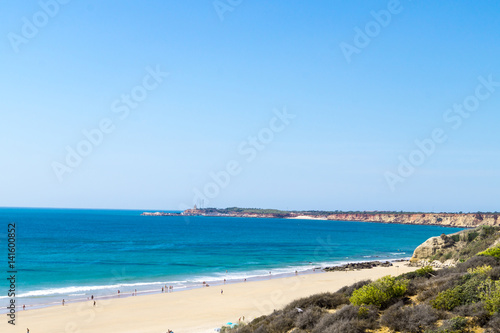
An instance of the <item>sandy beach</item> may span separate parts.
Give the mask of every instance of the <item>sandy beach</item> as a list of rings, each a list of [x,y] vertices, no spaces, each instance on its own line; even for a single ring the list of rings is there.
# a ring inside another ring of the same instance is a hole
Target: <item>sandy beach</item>
[[[270,313],[275,309],[279,309],[295,299],[326,291],[334,292],[343,286],[365,279],[375,279],[387,275],[396,275],[415,270],[400,262],[391,267],[378,267],[366,270],[343,272],[320,272],[283,278],[271,278],[267,280],[247,282],[168,293],[104,300],[98,300],[95,308],[91,301],[17,312],[15,326],[8,324],[6,314],[0,325],[0,332],[8,332],[25,333],[27,328],[33,333],[110,333],[163,333],[170,329],[177,333],[211,332],[228,322],[237,323],[239,318],[245,316],[245,321],[249,321],[259,316]]]

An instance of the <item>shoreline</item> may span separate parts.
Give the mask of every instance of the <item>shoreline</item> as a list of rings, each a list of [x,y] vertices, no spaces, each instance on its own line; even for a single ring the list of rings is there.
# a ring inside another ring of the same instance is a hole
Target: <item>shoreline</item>
[[[483,225],[500,225],[499,215],[495,213],[406,213],[402,212],[384,213],[369,212],[343,213],[323,212],[320,214],[314,214],[308,211],[281,211],[277,213],[257,212],[243,212],[237,211],[221,212],[216,209],[201,209],[196,208],[178,212],[159,212],[146,211],[139,215],[149,217],[182,217],[186,218],[193,217],[222,217],[245,218],[261,218],[284,219],[307,220],[320,220],[336,222],[349,222],[395,224],[406,225],[437,226],[453,228],[473,228]]]
[[[93,306],[91,301],[69,303],[64,306],[53,306],[17,312],[19,326],[28,328],[34,332],[66,332],[68,324],[80,331],[100,333],[109,332],[164,332],[168,329],[173,329],[175,333],[190,332],[210,332],[228,322],[238,322],[238,318],[245,316],[245,322],[262,315],[269,314],[275,309],[279,309],[296,299],[322,292],[334,292],[342,287],[364,279],[376,279],[386,275],[398,275],[418,268],[406,266],[406,262],[396,262],[390,267],[376,267],[369,269],[328,272],[321,271],[284,277],[272,277],[268,279],[226,284],[167,293],[146,294],[139,297],[125,297],[96,300],[97,306]],[[6,326],[6,332],[26,332],[25,328],[21,331]],[[7,322],[1,322],[0,327],[4,327]]]
[[[23,302],[23,297],[17,297],[17,302],[16,311],[28,311],[40,309],[60,306],[63,298],[66,304],[76,304],[91,301],[90,295],[95,301],[101,300],[124,299],[130,297],[143,296],[161,294],[168,294],[190,290],[202,289],[208,287],[219,287],[227,285],[272,280],[296,276],[295,272],[291,268],[285,272],[281,271],[287,268],[276,268],[270,271],[273,274],[251,275],[248,277],[234,278],[206,279],[206,281],[196,281],[192,280],[189,282],[183,281],[187,285],[180,286],[174,284],[173,291],[168,291],[168,285],[173,282],[158,282],[130,283],[128,288],[122,285],[98,286],[80,286],[87,291],[81,290],[82,294],[78,295],[78,291],[74,291],[74,296],[81,296],[78,298],[71,298],[72,295],[57,294],[38,296],[38,298],[48,298],[46,303],[25,304],[29,302]],[[395,258],[377,257],[373,257],[373,260],[352,260],[329,263],[319,263],[315,265],[311,263],[304,269],[298,269],[294,270],[300,275],[325,273],[333,270],[333,268],[341,268],[345,266],[361,264],[367,264],[388,262],[394,265],[400,263],[408,264],[410,257]],[[138,290],[129,286],[151,286],[151,287]],[[6,314],[7,310],[3,306],[0,310],[0,314]],[[103,287],[92,292],[87,290],[96,287]],[[100,290],[108,291],[104,294],[100,294]],[[162,287],[167,287],[163,293]],[[121,290],[120,294],[117,294],[117,290]],[[343,271],[343,269],[337,269],[337,271]],[[245,271],[239,274],[244,275]],[[157,288],[151,289],[154,285]],[[27,308],[23,310],[23,305]]]

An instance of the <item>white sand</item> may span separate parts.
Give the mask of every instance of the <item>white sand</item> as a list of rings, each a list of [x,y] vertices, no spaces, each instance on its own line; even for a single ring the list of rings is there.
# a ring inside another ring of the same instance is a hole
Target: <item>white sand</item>
[[[401,262],[392,267],[379,267],[360,271],[316,273],[283,278],[277,278],[261,281],[248,282],[169,293],[97,301],[97,307],[92,307],[92,301],[18,312],[15,327],[7,323],[8,317],[4,314],[0,324],[0,332],[5,333],[15,332],[24,333],[28,327],[31,333],[150,333],[163,333],[170,329],[177,333],[214,332],[214,329],[228,322],[238,323],[238,318],[245,316],[246,322],[262,315],[271,313],[274,309],[280,309],[295,299],[327,291],[334,292],[343,286],[365,279],[376,279],[386,275],[397,275],[417,269],[405,266]],[[221,296],[221,288],[225,291]]]

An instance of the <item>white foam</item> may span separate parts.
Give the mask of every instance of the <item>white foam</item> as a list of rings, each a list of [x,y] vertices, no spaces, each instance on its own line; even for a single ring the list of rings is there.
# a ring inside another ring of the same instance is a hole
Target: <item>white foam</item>
[[[61,294],[62,295],[86,295],[86,293],[78,293],[84,291],[84,292],[106,290],[110,290],[114,292],[121,288],[134,287],[157,286],[161,286],[167,284],[175,284],[181,281],[173,281],[168,282],[163,280],[162,282],[134,283],[128,283],[108,285],[88,286],[73,286],[60,288],[46,289],[37,290],[31,291],[17,295],[18,298],[27,297],[35,297],[55,295]]]

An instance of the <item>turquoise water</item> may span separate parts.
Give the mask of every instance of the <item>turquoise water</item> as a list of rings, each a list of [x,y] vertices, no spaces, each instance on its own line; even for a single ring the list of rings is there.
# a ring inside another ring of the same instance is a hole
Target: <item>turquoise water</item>
[[[84,210],[0,208],[0,246],[7,249],[7,224],[16,222],[17,239],[16,253],[18,304],[34,305],[59,303],[63,298],[70,301],[86,299],[91,295],[98,297],[116,294],[119,289],[123,295],[136,290],[140,292],[157,292],[165,285],[174,285],[174,291],[201,285],[203,281],[220,284],[226,278],[228,282],[269,276],[270,270],[273,276],[307,270],[315,267],[357,261],[409,258],[415,247],[430,237],[462,230],[456,228],[333,221],[215,217],[150,217],[140,216],[141,211],[117,210]],[[0,294],[0,302],[8,302],[6,294]],[[7,271],[7,258],[2,264]]]

